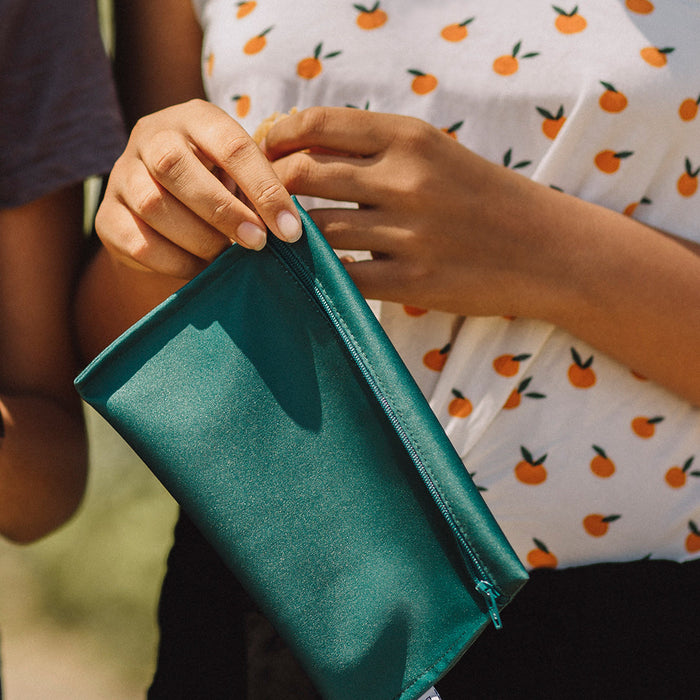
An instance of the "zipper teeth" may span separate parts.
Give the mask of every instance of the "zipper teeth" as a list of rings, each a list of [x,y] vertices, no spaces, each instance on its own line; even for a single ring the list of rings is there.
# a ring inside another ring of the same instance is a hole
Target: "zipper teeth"
[[[395,412],[355,347],[354,343],[337,319],[335,312],[323,294],[316,285],[315,281],[298,259],[295,253],[282,244],[278,244],[270,238],[274,251],[292,270],[305,287],[312,293],[337,331],[355,363],[370,387],[399,438],[409,454],[431,496],[451,530],[461,548],[468,557],[468,561],[473,569],[470,573],[477,583],[486,583],[496,598],[500,593],[464,536],[459,529],[442,496],[435,485],[421,458],[404,429]]]

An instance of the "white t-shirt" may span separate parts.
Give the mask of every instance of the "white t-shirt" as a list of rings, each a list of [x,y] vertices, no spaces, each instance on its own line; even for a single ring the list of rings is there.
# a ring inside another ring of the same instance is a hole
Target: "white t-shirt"
[[[346,0],[253,1],[193,0],[204,31],[203,75],[210,100],[235,116],[251,132],[273,112],[318,105],[347,106],[419,117],[451,133],[461,144],[540,183],[627,214],[647,223],[700,243],[700,193],[695,193],[700,165],[700,46],[700,3],[694,0],[597,0],[553,6],[550,2],[385,0],[354,4]],[[700,411],[578,339],[546,323],[522,319],[464,317],[384,303],[379,312],[382,323],[427,397],[498,521],[526,566],[563,566],[651,557],[683,561],[699,555],[700,539]]]

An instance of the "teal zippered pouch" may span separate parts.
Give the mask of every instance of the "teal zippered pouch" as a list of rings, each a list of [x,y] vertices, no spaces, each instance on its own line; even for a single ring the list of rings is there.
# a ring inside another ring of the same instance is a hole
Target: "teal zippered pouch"
[[[490,622],[500,627],[500,613],[528,577],[409,372],[344,268],[302,207],[304,234],[299,242],[285,245],[272,236],[261,253],[232,246],[199,275],[137,323],[96,358],[75,381],[80,395],[112,424],[171,493],[239,579],[295,653],[319,691],[328,700],[418,698],[443,676]]]

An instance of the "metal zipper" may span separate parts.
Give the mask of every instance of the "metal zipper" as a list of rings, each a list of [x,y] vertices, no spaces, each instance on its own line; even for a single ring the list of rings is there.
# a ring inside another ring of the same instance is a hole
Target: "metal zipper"
[[[289,246],[270,236],[268,242],[272,250],[312,295],[332,324],[374,395],[408,453],[428,491],[454,536],[471,577],[474,581],[476,590],[481,594],[485,602],[488,614],[496,629],[501,629],[502,623],[496,600],[502,595],[457,525],[444,499],[438,490],[424,464],[388,400],[383,393],[355,346],[354,342],[337,318],[334,310],[318,287],[312,274]]]

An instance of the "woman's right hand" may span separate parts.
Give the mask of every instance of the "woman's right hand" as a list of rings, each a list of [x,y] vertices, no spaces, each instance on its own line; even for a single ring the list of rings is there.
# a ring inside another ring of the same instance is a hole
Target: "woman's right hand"
[[[115,164],[96,218],[96,231],[112,258],[132,268],[148,270],[181,279],[190,279],[234,242],[257,251],[265,246],[267,226],[281,240],[293,242],[301,235],[300,219],[291,197],[278,178],[266,157],[242,127],[222,110],[203,100],[194,100],[159,111],[143,118],[134,127],[125,150]]]

